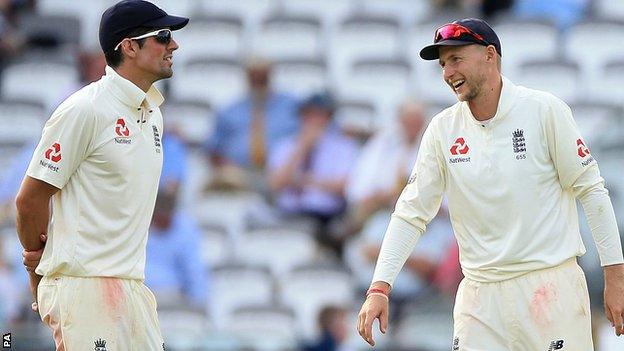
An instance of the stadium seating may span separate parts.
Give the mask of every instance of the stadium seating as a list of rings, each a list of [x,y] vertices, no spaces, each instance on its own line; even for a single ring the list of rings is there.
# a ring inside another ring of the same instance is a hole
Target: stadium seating
[[[339,102],[335,115],[335,119],[341,128],[351,134],[358,135],[370,135],[376,131],[379,127],[376,106],[367,99],[346,99]]]
[[[233,254],[234,250],[232,246],[233,244],[228,235],[223,229],[211,227],[202,227],[201,243],[200,244],[200,252],[203,264],[211,268],[222,266],[233,260]]]
[[[624,22],[620,20],[593,19],[582,22],[569,29],[564,42],[565,53],[568,59],[578,62],[582,71],[584,80],[589,82],[596,77],[600,76],[600,67],[606,63],[615,59],[620,59],[624,57],[624,47],[614,44],[620,40],[620,34],[624,29]]]
[[[171,81],[171,95],[177,99],[194,99],[206,102],[217,108],[221,108],[231,102],[245,91],[245,76],[243,68],[238,60],[231,58],[214,58],[210,59],[202,59],[192,60],[177,69],[175,79]]]
[[[307,339],[313,338],[319,332],[316,323],[318,313],[324,306],[332,304],[340,306],[347,306],[354,300],[354,284],[351,275],[341,267],[333,267],[314,265],[306,265],[294,269],[288,274],[280,278],[279,284],[280,290],[280,298],[283,304],[290,307],[295,311],[299,335]]]
[[[580,69],[578,64],[574,62],[568,62],[558,59],[554,60],[533,60],[521,64],[518,70],[518,76],[515,83],[531,88],[549,92],[569,103],[574,103],[581,95],[583,86],[581,83],[582,79]]]
[[[237,309],[230,315],[227,325],[222,329],[227,333],[235,336],[240,340],[242,347],[249,347],[261,351],[274,351],[295,349],[297,344],[297,336],[295,328],[295,318],[294,313],[291,309],[283,307],[276,307],[273,305],[257,305],[242,307]]]
[[[12,99],[33,100],[44,105],[46,109],[51,110],[66,97],[78,86],[78,73],[76,67],[64,64],[51,62],[24,62],[14,64],[7,67],[2,74],[2,85],[1,90],[3,99]],[[32,83],[37,81],[37,85]]]
[[[400,24],[396,19],[386,16],[379,16],[356,14],[352,14],[344,19],[336,30],[329,35],[330,40],[328,44],[328,61],[332,75],[334,75],[337,82],[341,82],[348,73],[349,68],[355,60],[363,58],[378,57],[382,56],[391,58],[396,56],[401,51],[400,32]]]
[[[322,21],[324,26],[327,28],[331,28],[339,21],[353,11],[356,4],[356,0],[290,0],[288,1],[282,1],[280,8],[285,13],[302,15],[301,14],[311,15]]]
[[[181,100],[175,101],[166,100],[162,107],[162,113],[168,117],[163,120],[168,131],[176,131],[181,137],[185,141],[192,147],[198,147],[204,143],[207,138],[211,135],[214,129],[215,119],[214,113],[209,104],[200,101],[186,100]]]
[[[274,287],[273,280],[269,271],[261,268],[242,265],[227,265],[214,268],[211,275],[212,283],[211,287],[216,293],[209,296],[209,312],[217,328],[222,329],[228,324],[233,313],[236,309],[250,305],[267,304],[273,301],[274,295]]]
[[[312,234],[298,230],[273,228],[256,230],[244,233],[236,248],[236,254],[238,261],[254,266],[261,266],[269,268],[275,277],[284,275],[296,266],[312,262],[315,256],[317,248]]]
[[[515,80],[518,76],[517,68],[523,63],[532,60],[552,60],[557,56],[559,49],[559,34],[557,28],[548,22],[536,21],[507,20],[497,24],[494,29],[499,37],[501,42],[502,58],[502,65],[503,73],[510,78]],[[518,30],[521,26],[522,30]]]
[[[374,103],[379,114],[379,118],[377,122],[377,126],[381,126],[386,124],[394,117],[396,104],[410,93],[412,84],[410,79],[411,75],[411,67],[407,61],[400,59],[361,59],[353,63],[349,73],[342,83],[340,92],[344,96],[369,100]]]
[[[175,33],[174,38],[178,43],[182,44],[178,50],[174,53],[174,60],[176,67],[181,66],[192,60],[215,57],[227,57],[236,58],[242,56],[244,52],[244,47],[245,31],[243,21],[238,17],[230,15],[207,15],[199,17],[193,17],[193,19],[183,31],[179,31]]]
[[[322,53],[322,29],[320,21],[314,17],[301,15],[280,15],[271,16],[264,19],[258,31],[254,36],[251,49],[254,54],[270,59],[300,58],[313,59],[320,58]]]
[[[298,96],[304,98],[313,93],[327,88],[329,84],[328,71],[325,61],[318,59],[280,59],[274,61],[272,72],[271,84],[276,90],[290,93]]]
[[[0,147],[20,147],[33,142],[38,139],[41,134],[41,130],[47,117],[43,105],[29,101],[19,100],[0,100],[0,125],[4,126],[0,131]]]

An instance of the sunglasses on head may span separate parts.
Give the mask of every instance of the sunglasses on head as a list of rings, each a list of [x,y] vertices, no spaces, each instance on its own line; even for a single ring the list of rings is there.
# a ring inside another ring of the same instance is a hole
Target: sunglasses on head
[[[125,38],[114,47],[115,52],[120,46],[124,40],[128,39],[129,40],[135,40],[144,39],[150,37],[154,37],[157,42],[167,46],[171,42],[172,38],[172,31],[169,29],[160,29],[155,31],[151,32],[138,36],[129,38]]]
[[[477,41],[486,45],[490,44],[480,35],[474,32],[468,28],[461,25],[453,23],[449,23],[442,26],[437,29],[435,33],[434,40],[434,44],[442,40],[449,40],[465,38],[468,36]]]

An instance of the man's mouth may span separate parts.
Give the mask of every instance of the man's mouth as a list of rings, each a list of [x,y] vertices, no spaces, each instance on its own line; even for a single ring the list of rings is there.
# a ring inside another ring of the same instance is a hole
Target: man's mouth
[[[164,57],[164,60],[170,63],[172,63],[172,55],[171,55]]]
[[[465,79],[461,79],[452,83],[452,86],[455,91],[458,91],[461,86],[465,83]]]

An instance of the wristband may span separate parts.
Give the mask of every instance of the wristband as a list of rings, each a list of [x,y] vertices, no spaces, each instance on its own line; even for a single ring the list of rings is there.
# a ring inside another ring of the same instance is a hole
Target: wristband
[[[366,293],[366,297],[367,297],[373,294],[378,295],[382,295],[388,298],[389,293],[385,290],[380,288],[369,288],[367,292]]]
[[[389,298],[386,294],[377,292],[373,292],[375,293],[370,293],[366,295],[366,299],[367,298],[371,296],[381,296],[385,298],[387,300],[389,300]]]

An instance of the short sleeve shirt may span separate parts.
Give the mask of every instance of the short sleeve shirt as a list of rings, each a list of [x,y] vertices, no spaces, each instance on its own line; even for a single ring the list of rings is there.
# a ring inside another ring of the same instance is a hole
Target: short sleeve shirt
[[[53,214],[42,259],[36,270],[38,274],[47,275],[58,273],[74,276],[106,276],[143,280],[144,274],[146,239],[155,201],[162,164],[162,147],[161,138],[163,131],[162,116],[158,106],[164,101],[162,96],[153,85],[147,93],[115,72],[112,68],[107,67],[105,76],[73,94],[58,107],[46,124],[27,171],[27,175],[50,184],[60,189],[53,197]]]

